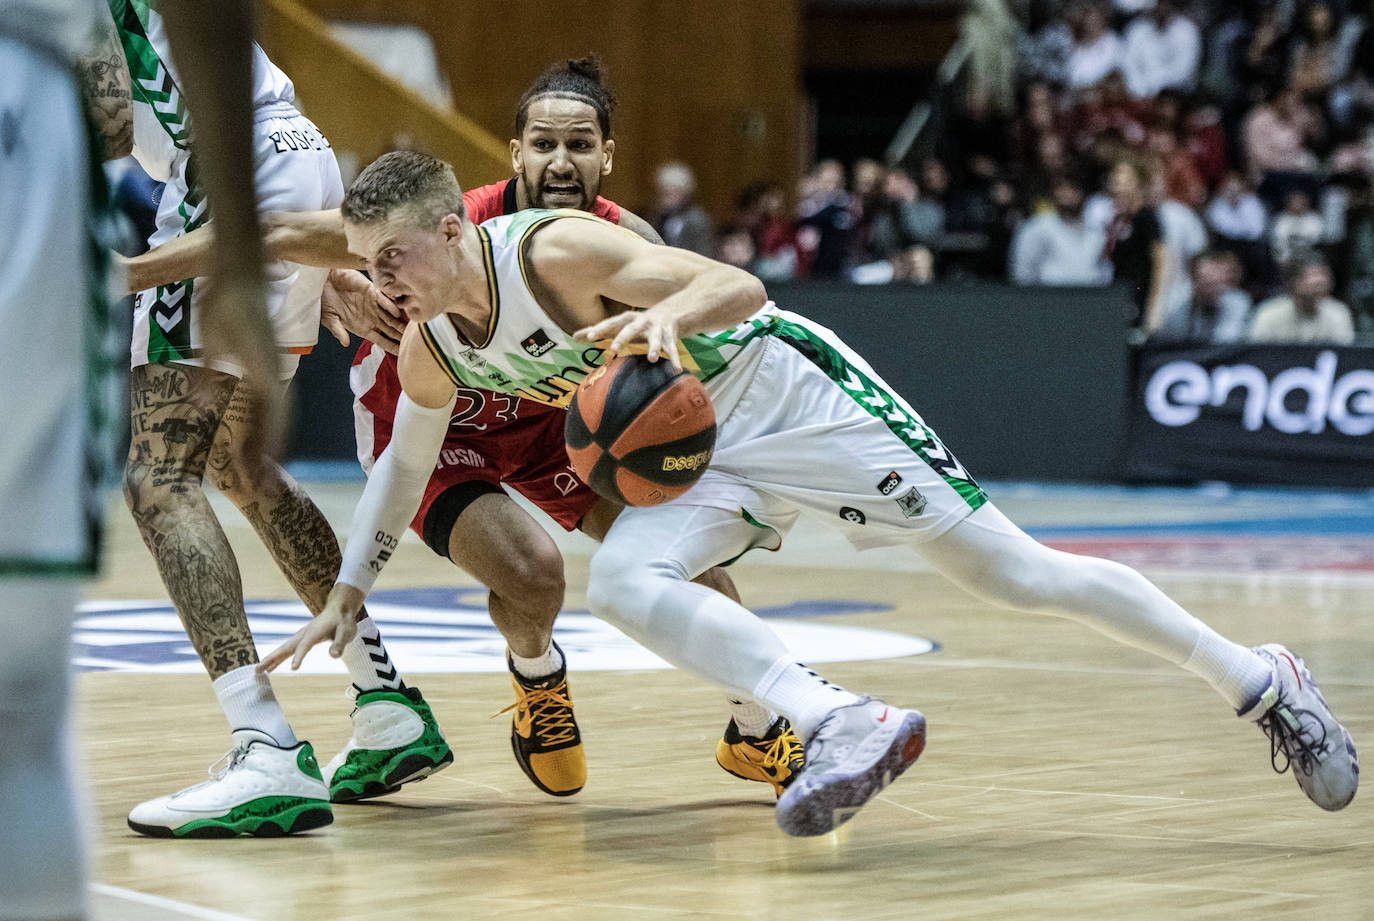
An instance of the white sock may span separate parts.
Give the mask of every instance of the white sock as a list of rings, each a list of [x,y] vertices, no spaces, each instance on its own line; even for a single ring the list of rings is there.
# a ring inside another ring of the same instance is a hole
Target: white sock
[[[342,658],[348,670],[354,685],[361,691],[384,689],[393,690],[403,689],[405,685],[382,642],[379,631],[370,616],[364,616],[357,624],[357,635],[345,648]]]
[[[731,714],[738,730],[742,735],[754,738],[761,738],[777,719],[777,713],[751,700],[728,698]]]
[[[1205,626],[1201,631],[1191,654],[1181,665],[1206,681],[1215,689],[1239,712],[1257,699],[1270,684],[1273,678],[1271,666],[1260,656],[1249,649],[1226,639]]]
[[[257,665],[247,665],[232,670],[214,681],[212,685],[236,742],[242,742],[265,736],[279,747],[288,748],[294,746],[297,740],[274,694],[267,676],[257,673]]]
[[[779,711],[790,715],[793,729],[803,741],[809,738],[815,728],[833,709],[859,702],[859,697],[827,681],[805,666],[785,656],[777,660],[756,686],[753,697]]]
[[[511,663],[518,676],[528,682],[536,682],[551,676],[560,670],[564,664],[564,659],[560,651],[551,641],[549,646],[540,656],[529,658],[516,655],[513,651],[509,652]]]

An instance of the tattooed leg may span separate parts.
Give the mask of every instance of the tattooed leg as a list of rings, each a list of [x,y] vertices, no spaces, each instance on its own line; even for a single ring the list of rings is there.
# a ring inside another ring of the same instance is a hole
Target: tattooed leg
[[[204,494],[202,482],[212,443],[238,381],[234,377],[208,369],[170,364],[138,367],[130,374],[132,442],[124,473],[124,493],[129,507],[191,641],[213,680],[239,666],[256,663],[257,656],[244,609],[241,579],[231,547]]]
[[[240,386],[235,392],[221,422],[210,454],[207,472],[210,482],[237,506],[252,525],[292,587],[313,615],[321,611],[340,569],[341,553],[337,538],[324,515],[291,476],[276,463],[261,464],[254,477],[243,464],[243,438],[252,422],[247,392]]]

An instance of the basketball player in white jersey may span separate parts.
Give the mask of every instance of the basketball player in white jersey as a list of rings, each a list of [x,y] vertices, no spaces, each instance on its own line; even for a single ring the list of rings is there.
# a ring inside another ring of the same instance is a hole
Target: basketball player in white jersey
[[[351,637],[354,616],[414,509],[447,427],[456,387],[478,383],[505,392],[562,391],[565,405],[576,382],[626,346],[641,343],[652,357],[689,367],[707,386],[720,421],[712,466],[687,494],[656,507],[624,509],[591,562],[588,607],[665,659],[785,715],[806,743],[806,767],[777,803],[776,822],[789,835],[819,835],[845,821],[920,755],[925,739],[921,714],[847,692],[794,661],[765,623],[731,600],[687,581],[707,567],[756,547],[776,548],[803,509],[841,527],[857,547],[909,543],[944,575],[980,598],[1009,608],[1070,618],[1182,666],[1211,684],[1240,717],[1257,721],[1309,797],[1325,810],[1343,809],[1358,789],[1358,765],[1351,737],[1335,719],[1299,658],[1281,646],[1240,647],[1183,610],[1136,572],[1115,562],[1054,551],[1037,543],[1004,517],[918,414],[832,332],[772,305],[757,278],[693,253],[652,245],[579,211],[527,211],[474,225],[464,217],[461,192],[448,165],[423,154],[393,152],[364,169],[342,203],[350,249],[366,260],[379,291],[405,308],[411,319],[399,351],[402,388],[392,442],[375,467],[358,507],[340,575],[323,613],[266,662],[291,649],[296,665],[310,644],[329,638],[336,656]],[[534,361],[519,343],[533,334],[552,344]]]
[[[205,278],[190,279],[140,292],[135,308],[131,380],[131,446],[124,473],[125,497],[193,645],[205,666],[232,735],[232,749],[213,781],[139,805],[128,822],[139,833],[158,836],[272,835],[306,830],[332,822],[329,787],[308,744],[297,739],[257,664],[234,554],[202,490],[205,476],[244,513],[306,606],[316,613],[327,594],[339,546],[324,516],[286,472],[245,438],[254,424],[251,395],[262,386],[283,387],[317,339],[322,271],[276,261],[268,266],[268,306],[279,356],[270,381],[247,380],[240,365],[204,355],[204,304],[217,293]],[[166,182],[152,245],[191,231],[209,220],[206,197],[188,143],[194,124],[180,91],[178,66],[168,49],[159,5],[141,0],[107,0],[133,76],[134,155],[153,178]],[[329,141],[294,107],[294,86],[255,44],[252,77],[253,129],[258,207],[266,211],[312,211],[337,206],[343,190]],[[349,658],[350,675],[360,691],[381,691],[389,698],[380,710],[395,747],[358,751],[352,744],[325,768],[328,775],[348,772],[356,795],[374,795],[428,774],[453,758],[419,691],[402,685],[375,630],[365,618]]]
[[[0,462],[0,677],[0,920],[53,921],[86,917],[86,888],[78,805],[72,787],[68,732],[70,629],[81,576],[95,564],[103,450],[99,377],[113,366],[100,352],[106,314],[100,227],[107,212],[99,158],[126,154],[132,125],[129,77],[120,44],[98,0],[0,0],[0,225],[7,235],[0,251],[0,321],[24,336],[0,372],[6,398],[0,405],[0,423],[6,435]],[[226,0],[200,12],[199,22],[179,13],[174,23],[177,47],[197,47],[213,31],[220,51],[213,63],[198,61],[192,66],[193,93],[216,102],[204,109],[205,162],[216,192],[224,231],[215,273],[236,291],[235,313],[220,327],[231,335],[266,327],[261,255],[254,211],[247,96],[251,25],[246,3]],[[237,359],[249,368],[261,364],[252,342],[232,341]],[[85,92],[91,129],[82,123],[80,90]]]

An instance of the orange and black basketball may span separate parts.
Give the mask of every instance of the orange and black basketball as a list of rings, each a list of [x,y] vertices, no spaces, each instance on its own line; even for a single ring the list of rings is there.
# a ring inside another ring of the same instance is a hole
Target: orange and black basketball
[[[567,414],[565,433],[568,453],[575,471],[597,493],[618,503],[640,506],[655,505],[681,495],[698,480],[710,462],[716,435],[714,410],[703,385],[690,373],[675,370],[667,360],[649,361],[643,355],[621,356],[589,374],[577,388]]]

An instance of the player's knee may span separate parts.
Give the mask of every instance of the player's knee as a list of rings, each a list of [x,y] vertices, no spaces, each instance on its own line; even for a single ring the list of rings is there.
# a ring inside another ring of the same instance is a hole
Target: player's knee
[[[589,566],[587,595],[589,610],[596,616],[614,623],[623,623],[633,611],[636,596],[643,598],[643,583],[648,577],[644,562],[604,544],[593,556]]]
[[[596,616],[622,627],[649,616],[653,601],[669,582],[685,581],[685,574],[671,562],[659,560],[645,560],[633,554],[603,545],[593,557],[589,568],[588,601],[589,609]]]
[[[510,559],[499,583],[490,587],[492,592],[522,611],[551,622],[563,605],[565,588],[563,560],[556,547],[551,545]]]

